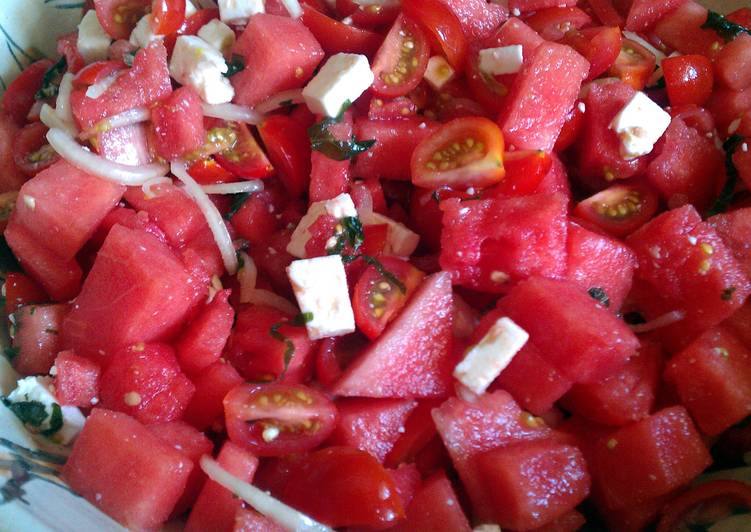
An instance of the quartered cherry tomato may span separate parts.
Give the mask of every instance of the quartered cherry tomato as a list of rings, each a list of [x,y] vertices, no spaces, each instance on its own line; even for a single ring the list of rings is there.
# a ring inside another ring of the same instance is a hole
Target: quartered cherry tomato
[[[629,39],[623,39],[622,44],[621,51],[612,67],[609,69],[609,74],[620,79],[637,90],[641,90],[644,88],[654,71],[656,63],[655,55],[645,47]]]
[[[546,40],[556,41],[562,38],[564,34],[573,29],[574,30],[584,27],[592,22],[591,18],[583,11],[576,7],[551,7],[538,10],[524,21]]]
[[[408,17],[400,16],[395,22],[378,51],[375,57],[372,68],[375,78],[372,88],[373,92],[383,97],[392,98],[405,95],[415,88],[421,81],[426,69],[430,51],[427,38],[421,28]]]
[[[459,71],[463,69],[468,47],[467,39],[463,32],[461,24],[454,13],[440,0],[403,0],[402,6],[403,13],[415,21],[432,36],[438,47],[455,70]]]
[[[537,188],[552,166],[552,158],[549,152],[533,150],[517,150],[512,152],[505,152],[504,157],[505,177],[500,183],[487,192],[491,194],[498,194],[506,196],[518,196],[532,194]]]
[[[7,227],[8,221],[15,207],[18,195],[18,191],[14,190],[14,191],[5,192],[0,194],[0,232],[4,232],[5,228]]]
[[[353,309],[357,326],[361,332],[371,339],[378,337],[390,322],[406,304],[413,291],[420,284],[425,274],[407,262],[395,257],[383,257],[378,259],[383,267],[383,272],[371,264],[365,271],[355,285],[353,297]],[[399,280],[401,287],[394,282],[394,278]],[[384,271],[391,275],[384,275]]]
[[[0,99],[0,110],[8,114],[17,125],[21,126],[26,122],[26,118],[35,101],[35,93],[41,88],[44,75],[53,64],[50,60],[44,59],[32,64],[23,70],[20,75],[10,83]]]
[[[153,18],[152,22],[155,35],[167,35],[175,32],[183,25],[185,18],[186,1],[191,0],[153,0],[151,11]]]
[[[128,39],[133,29],[137,23],[145,14],[152,0],[97,0],[94,4],[98,20],[107,34],[108,34],[114,39]]]
[[[670,532],[696,530],[710,530],[712,525],[737,513],[746,513],[751,511],[751,486],[742,482],[731,480],[716,480],[699,485],[680,495],[667,504],[663,511],[657,527],[657,532]]]
[[[204,185],[227,183],[234,182],[238,180],[234,174],[225,169],[220,165],[211,157],[198,160],[188,167],[188,172],[199,184]]]
[[[662,66],[668,98],[672,106],[691,104],[702,105],[711,97],[714,81],[713,64],[710,59],[702,55],[693,54],[665,58],[662,62]]]
[[[45,136],[48,129],[45,125],[40,122],[35,122],[25,126],[19,133],[14,142],[14,160],[17,166],[27,175],[32,177],[57,161],[59,157],[55,151],[48,143]]]
[[[212,135],[220,135],[222,142],[227,141],[229,146],[215,155],[216,161],[227,170],[240,177],[251,179],[256,178],[264,178],[270,176],[274,169],[270,162],[250,131],[246,124],[235,122],[226,122],[223,127],[208,130],[209,143]]]
[[[486,118],[478,117],[467,117],[456,119],[443,125],[418,145],[412,155],[411,164],[412,182],[417,186],[428,188],[437,188],[444,185],[453,187],[490,186],[502,180],[505,174],[503,163],[504,139],[501,131],[496,123]]]
[[[337,418],[337,410],[333,403],[325,396],[317,391],[302,385],[268,384],[242,384],[232,389],[224,398],[224,406],[227,431],[230,438],[234,443],[246,447],[258,456],[279,456],[311,450],[324,441],[334,429]]]
[[[575,49],[589,61],[590,65],[588,80],[593,80],[605,72],[615,63],[622,49],[622,35],[619,27],[598,27],[570,31],[565,34],[562,42],[571,46]]]
[[[614,185],[584,200],[577,205],[574,211],[575,215],[589,222],[593,223],[610,234],[619,237],[623,237],[633,232],[649,220],[655,213],[658,207],[658,197],[656,192],[647,186],[639,183]]]
[[[47,302],[49,298],[41,286],[24,274],[16,272],[7,272],[3,289],[5,300],[5,311],[9,316],[19,308],[25,305]]]

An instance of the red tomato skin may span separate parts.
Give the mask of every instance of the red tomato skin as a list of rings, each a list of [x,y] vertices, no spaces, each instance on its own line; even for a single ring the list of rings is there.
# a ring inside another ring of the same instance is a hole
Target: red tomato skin
[[[272,384],[243,384],[232,389],[223,399],[226,427],[230,440],[258,456],[282,456],[294,453],[300,453],[314,449],[330,436],[336,425],[338,418],[338,412],[335,404],[320,392],[302,385]],[[267,441],[261,435],[262,431],[251,422],[259,419],[292,423],[313,422],[315,426],[310,433],[286,435],[283,429],[277,438]],[[266,397],[271,404],[261,402],[261,397]],[[278,396],[282,398],[283,404],[273,399]],[[289,406],[289,412],[284,411]]]
[[[151,0],[97,0],[94,4],[97,17],[103,29],[114,39],[127,39],[138,21],[146,12],[151,3]]]
[[[153,18],[154,31],[156,35],[167,35],[176,32],[183,24],[185,20],[185,13],[186,3],[192,0],[152,0],[151,11]]]
[[[193,466],[183,454],[155,436],[144,426],[125,414],[98,408],[92,411],[82,432],[78,436],[62,472],[63,477],[71,488],[101,510],[128,528],[137,529],[158,529],[169,517],[172,510],[182,494]]]
[[[180,158],[202,146],[206,135],[200,97],[191,87],[180,87],[166,99],[151,110],[151,118],[154,131],[155,144],[154,149],[159,156],[167,160],[172,160]]]
[[[431,399],[419,401],[403,423],[403,430],[394,443],[384,460],[384,466],[389,467],[395,467],[400,464],[412,462],[417,454],[432,440],[436,437],[437,433],[431,414],[432,410],[440,405],[444,401]]]
[[[740,8],[726,15],[726,18],[732,22],[738,24],[747,28],[751,27],[751,8]]]
[[[32,177],[41,171],[49,167],[59,160],[59,157],[49,146],[46,139],[47,127],[40,122],[33,122],[22,128],[15,142],[15,155],[14,157],[16,164],[27,176]]]
[[[348,25],[329,17],[323,13],[305,4],[303,8],[302,21],[315,37],[326,54],[331,55],[338,53],[352,53],[363,54],[369,57],[373,56],[381,43],[382,37],[378,33],[364,29],[359,26]]]
[[[350,160],[338,161],[330,158],[318,151],[312,151],[311,156],[311,169],[309,191],[309,198],[311,202],[331,199],[348,190],[351,172],[350,170],[351,164]],[[351,140],[353,134],[352,111],[346,111],[340,122],[329,127],[329,131],[337,140],[346,141]],[[356,137],[360,140],[367,140],[360,137]],[[360,155],[358,159],[364,156]]]
[[[432,35],[434,41],[443,52],[449,62],[455,70],[462,71],[468,47],[468,40],[463,30],[462,23],[456,13],[453,12],[444,0],[406,0],[402,5],[403,12],[406,16],[420,24],[426,32]]]
[[[98,399],[101,368],[96,362],[80,356],[71,351],[61,351],[55,359],[54,364],[56,371],[54,380],[55,394],[61,405],[67,405],[88,408],[92,407],[92,399],[95,403]]]
[[[6,314],[11,314],[21,307],[27,305],[37,303],[43,303],[49,299],[43,288],[28,276],[19,272],[7,272],[6,275],[3,288],[5,296],[5,310]]]
[[[613,5],[612,0],[589,0],[588,4],[595,17],[599,20],[601,24],[608,26],[614,26],[623,27],[625,21],[623,17]]]
[[[265,147],[267,155],[277,172],[279,177],[288,193],[294,197],[299,197],[308,189],[311,172],[311,152],[306,128],[301,124],[290,117],[285,115],[272,115],[265,120],[258,129]]]
[[[499,185],[487,191],[493,195],[498,194],[502,196],[522,196],[535,193],[552,166],[552,156],[545,151],[517,150],[512,152],[506,152],[503,157],[506,174],[503,181]]]
[[[608,72],[612,77],[616,77],[636,90],[643,90],[654,72],[656,61],[655,55],[645,47],[635,41],[628,39],[623,39],[621,51]]]
[[[231,364],[219,360],[205,369],[193,379],[196,391],[186,409],[184,419],[199,430],[204,431],[210,428],[222,420],[224,412],[222,400],[231,389],[245,381]]]
[[[14,158],[15,153],[14,148],[14,143],[19,131],[19,127],[15,123],[6,113],[0,111],[0,193],[5,192],[18,190],[27,179],[27,177],[16,164]]]
[[[443,529],[458,532],[470,532],[471,528],[467,519],[463,512],[456,493],[451,483],[446,477],[445,472],[439,472],[429,478],[417,492],[411,502],[406,508],[406,520],[395,527],[397,532],[429,532]]]
[[[247,125],[242,123],[224,123],[236,133],[237,141],[231,150],[218,153],[214,156],[216,162],[236,176],[246,179],[263,179],[272,175],[274,169],[264,152],[261,148]]]
[[[574,214],[583,220],[594,225],[603,231],[615,237],[624,237],[632,233],[645,224],[657,211],[659,203],[656,191],[646,184],[639,182],[631,182],[622,184],[616,184],[580,202],[574,209]],[[598,210],[598,205],[605,206],[609,205],[611,200],[627,196],[630,192],[637,194],[639,199],[639,211],[623,219],[613,219],[602,214]]]
[[[580,31],[572,30],[563,35],[563,42],[573,47],[583,56],[587,59],[590,64],[589,73],[587,77],[588,82],[595,79],[612,67],[621,52],[622,44],[622,35],[620,29],[616,27],[587,28]]]
[[[724,85],[733,90],[742,90],[751,86],[751,74],[749,74],[749,67],[751,67],[751,36],[745,34],[741,34],[725,45],[719,53],[715,63],[715,67],[718,78]]]
[[[559,41],[567,31],[573,29],[577,30],[585,26],[591,25],[592,20],[588,14],[576,7],[556,7],[543,8],[527,18],[525,22],[545,39],[551,41]]]
[[[406,17],[400,16],[395,22],[380,47],[374,59],[372,68],[375,80],[371,88],[376,95],[387,98],[394,98],[405,95],[414,89],[421,82],[426,69],[430,53],[428,39],[418,24]],[[390,84],[386,82],[387,77],[393,73],[403,52],[402,46],[408,35],[411,39],[413,56],[410,62],[406,79],[396,84]]]
[[[668,96],[672,106],[691,104],[702,105],[709,99],[713,88],[714,78],[712,62],[704,56],[698,55],[685,55],[671,58],[665,58],[662,65]],[[751,61],[751,36],[748,41],[750,54],[749,61]],[[751,85],[751,76],[748,81]]]
[[[369,344],[368,340],[362,335],[356,333],[345,337],[329,338],[325,339],[320,342],[320,347],[316,356],[315,375],[316,380],[328,389],[342,376],[343,371],[349,363],[363,351]]]
[[[165,36],[164,42],[165,46],[171,55],[176,41],[179,36],[186,35],[196,35],[199,30],[213,19],[218,19],[220,15],[219,10],[214,7],[209,9],[200,9],[195,13],[189,17],[185,18],[179,29],[175,32]]]
[[[19,127],[24,125],[28,114],[35,101],[35,93],[41,88],[43,77],[47,70],[53,65],[52,61],[46,59],[42,59],[26,67],[19,76],[9,83],[0,101],[0,107]]]
[[[13,360],[13,365],[16,370],[23,375],[48,374],[61,347],[58,333],[62,322],[68,311],[68,304],[48,304],[46,305],[31,305],[22,307],[12,315],[15,322],[15,331],[12,341],[13,347],[18,348],[18,353]]]

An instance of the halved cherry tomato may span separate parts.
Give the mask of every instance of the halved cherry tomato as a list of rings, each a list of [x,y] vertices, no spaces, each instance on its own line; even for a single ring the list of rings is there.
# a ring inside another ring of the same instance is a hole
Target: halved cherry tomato
[[[331,54],[346,52],[363,54],[372,56],[381,44],[382,38],[380,34],[343,23],[327,16],[310,6],[303,6],[302,21],[316,38],[325,52]]]
[[[9,315],[24,305],[34,304],[46,302],[49,298],[43,288],[30,278],[24,274],[16,272],[7,272],[3,289],[5,300],[5,312]]]
[[[44,75],[53,64],[51,60],[43,59],[32,64],[23,70],[7,87],[0,100],[0,109],[9,115],[14,122],[20,126],[26,123],[26,118],[35,101],[35,94],[41,87]]]
[[[412,154],[411,165],[412,181],[414,185],[426,188],[437,188],[444,185],[456,187],[490,186],[501,181],[505,174],[503,162],[504,139],[501,131],[496,123],[486,118],[478,117],[467,117],[456,119],[443,125],[418,145]]]
[[[432,36],[453,68],[458,71],[463,70],[468,44],[467,39],[463,32],[461,23],[453,12],[445,6],[441,0],[403,0],[402,5],[403,14],[414,20],[427,32]]]
[[[621,51],[616,60],[614,65],[609,69],[609,74],[620,79],[637,90],[642,90],[653,73],[656,65],[656,59],[653,53],[641,45],[629,39],[623,39],[622,44]]]
[[[534,192],[547,174],[552,164],[552,157],[548,152],[535,150],[518,150],[504,153],[504,164],[506,175],[500,183],[488,191],[489,194],[498,194],[506,196],[518,196],[530,194]]]
[[[368,112],[368,118],[371,120],[394,120],[413,116],[417,114],[417,106],[409,97],[398,97],[392,100],[385,100],[376,97],[371,99]]]
[[[429,56],[429,47],[426,35],[418,25],[409,18],[400,16],[395,22],[378,51],[375,57],[372,68],[375,78],[372,88],[373,92],[383,97],[392,98],[405,95],[416,87],[422,79],[426,69]]]
[[[226,122],[222,134],[226,140],[234,138],[234,142],[230,142],[230,147],[216,154],[215,159],[222,167],[240,177],[251,179],[269,177],[273,172],[273,167],[246,124],[235,122]],[[209,130],[210,137],[213,130]]]
[[[258,129],[270,160],[278,172],[280,179],[291,196],[298,197],[308,190],[309,186],[311,167],[311,150],[306,128],[299,122],[287,115],[273,115],[268,117]]]
[[[144,16],[152,0],[97,0],[94,5],[98,19],[103,29],[114,39],[128,39],[137,22]]]
[[[552,7],[538,10],[524,21],[545,39],[555,41],[559,40],[569,31],[573,29],[578,29],[590,24],[592,21],[588,14],[576,7]]]
[[[587,28],[580,30],[571,30],[564,35],[562,42],[571,46],[587,59],[591,65],[587,80],[595,79],[608,70],[615,62],[621,52],[622,44],[622,35],[619,27],[598,27],[596,28]]]
[[[27,125],[20,131],[14,142],[14,160],[16,164],[24,173],[30,177],[47,168],[57,161],[59,157],[55,151],[48,143],[45,136],[48,130],[46,126],[40,122],[35,122]]]
[[[354,25],[365,28],[378,28],[391,25],[398,16],[401,11],[399,4],[395,3],[383,5],[358,5],[352,0],[336,0],[336,11],[340,18],[351,17]]]
[[[666,88],[671,106],[690,104],[702,105],[711,97],[714,81],[713,64],[710,59],[702,55],[695,54],[664,58],[662,65]]]
[[[658,197],[656,192],[644,184],[638,183],[625,184],[621,183],[610,187],[582,201],[575,207],[574,214],[587,221],[593,223],[613,236],[623,237],[633,232],[649,220],[655,213],[658,207]]]
[[[302,385],[266,384],[242,384],[232,389],[223,400],[227,431],[230,439],[235,443],[249,449],[258,456],[279,456],[311,450],[324,441],[334,429],[337,418],[337,411],[334,405],[326,396],[315,390]]]
[[[671,532],[700,529],[709,530],[711,525],[740,511],[744,513],[751,511],[751,486],[742,482],[731,480],[716,480],[699,485],[680,495],[667,504],[663,511],[657,527],[657,532]]]
[[[362,353],[369,344],[368,340],[358,332],[344,336],[324,339],[321,343],[316,359],[316,379],[325,386],[331,386],[339,379],[349,364]]]
[[[151,11],[153,18],[152,22],[155,35],[167,35],[175,32],[181,27],[185,20],[186,1],[191,0],[153,0]]]
[[[579,99],[567,115],[563,127],[555,144],[554,151],[559,153],[567,149],[573,145],[579,137],[584,125],[584,120],[585,112],[581,111],[584,109]]]
[[[217,184],[235,182],[238,180],[234,174],[225,169],[220,165],[211,157],[198,160],[189,166],[188,172],[199,184],[204,185]]]
[[[179,29],[165,37],[164,43],[168,53],[172,53],[177,37],[184,35],[194,35],[206,24],[212,20],[219,18],[219,10],[215,8],[213,9],[201,9],[189,17],[185,18]]]
[[[18,195],[18,191],[14,190],[13,191],[5,192],[0,194],[0,232],[4,232],[5,228],[7,227],[8,221],[15,207]]]
[[[106,78],[114,73],[125,69],[126,65],[120,61],[113,60],[109,61],[100,61],[90,64],[79,71],[72,82],[75,89],[84,89]]]
[[[425,274],[407,262],[395,257],[384,257],[378,259],[383,266],[384,270],[392,275],[402,283],[402,287],[397,286],[392,279],[385,275],[372,265],[365,270],[355,286],[353,296],[353,307],[356,325],[363,334],[372,340],[377,338],[405,305],[414,290],[420,284]]]

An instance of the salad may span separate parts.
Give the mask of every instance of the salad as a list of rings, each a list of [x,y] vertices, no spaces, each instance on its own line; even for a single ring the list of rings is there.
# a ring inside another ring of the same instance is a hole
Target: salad
[[[0,263],[10,339],[5,354],[21,377],[2,401],[34,435],[58,445],[59,455],[12,448],[29,461],[1,489],[5,501],[21,497],[30,475],[57,475],[68,487],[130,530],[155,530],[176,519],[188,531],[398,531],[751,530],[751,506],[751,259],[751,7],[722,16],[691,0],[218,0],[88,0],[78,30],[57,40],[59,57],[32,62],[6,89],[0,101]]]

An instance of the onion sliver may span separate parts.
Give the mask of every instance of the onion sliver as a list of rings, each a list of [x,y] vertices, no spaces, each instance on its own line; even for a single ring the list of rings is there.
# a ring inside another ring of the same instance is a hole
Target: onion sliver
[[[185,185],[184,191],[193,198],[206,219],[215,241],[220,251],[225,268],[230,275],[237,273],[238,263],[233,242],[223,218],[215,205],[201,187],[188,173],[185,164],[181,162],[171,162],[171,173]]]
[[[333,532],[332,529],[316,521],[282,502],[256,487],[236,477],[225,470],[214,460],[205,454],[200,460],[200,466],[209,478],[242,499],[258,512],[268,517],[289,531],[300,532]]]
[[[257,305],[262,305],[274,308],[292,316],[299,313],[297,307],[288,300],[269,290],[255,288],[248,290],[242,291],[241,296],[242,302]]]
[[[92,137],[98,134],[117,128],[145,122],[150,120],[150,111],[145,108],[134,108],[104,119],[86,131],[82,133],[79,137],[84,140]]]
[[[254,260],[244,251],[239,251],[239,259],[242,265],[240,267],[237,274],[237,278],[240,286],[240,303],[248,303],[247,299],[251,291],[255,290],[258,272]]]
[[[263,190],[263,183],[259,180],[253,180],[249,181],[244,181],[229,183],[206,185],[204,185],[200,188],[207,194],[230,194],[251,193]]]
[[[291,18],[299,18],[302,14],[302,9],[298,0],[282,0],[282,3],[288,12]]]
[[[684,319],[685,317],[685,312],[678,310],[669,312],[645,323],[641,324],[631,325],[630,328],[635,333],[644,333],[668,326]]]
[[[74,75],[68,72],[69,73],[64,74],[61,80],[57,97],[55,111],[61,122],[66,125],[66,131],[75,132],[77,128],[71,107],[70,98],[72,92]]]
[[[253,108],[253,110],[261,114],[266,114],[276,110],[282,107],[282,104],[297,104],[305,102],[302,96],[302,89],[291,89],[276,94],[270,97]]]
[[[46,103],[42,105],[40,112],[40,119],[42,123],[51,129],[55,128],[64,131],[70,136],[74,135],[78,132],[71,130],[69,125],[63,122],[57,114],[54,108]]]
[[[242,122],[254,125],[260,124],[263,118],[261,114],[247,107],[229,103],[212,105],[203,103],[203,110],[204,116],[230,121]]]
[[[56,128],[51,128],[47,133],[46,137],[49,143],[60,156],[74,166],[84,171],[110,181],[129,186],[139,186],[152,179],[164,176],[168,170],[167,165],[155,163],[137,166],[131,166],[118,163],[108,160],[85,149],[72,137],[63,130]]]
[[[168,177],[164,176],[152,179],[144,183],[141,187],[145,197],[149,200],[157,196],[152,190],[152,188],[163,184],[172,184],[172,179]]]

